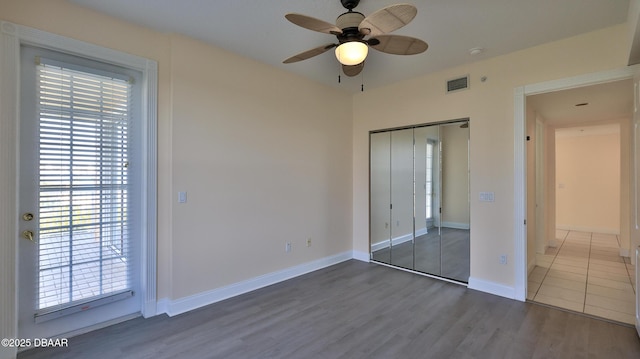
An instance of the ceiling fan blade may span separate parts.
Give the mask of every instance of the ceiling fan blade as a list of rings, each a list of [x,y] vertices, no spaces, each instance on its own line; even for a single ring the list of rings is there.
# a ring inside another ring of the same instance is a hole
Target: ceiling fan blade
[[[317,47],[303,52],[295,55],[283,61],[284,64],[292,63],[308,59],[315,56],[319,55],[335,47],[337,45],[332,43],[333,44],[328,44]]]
[[[407,36],[393,35],[381,35],[368,40],[370,47],[382,52],[391,54],[402,55],[409,55],[418,54],[426,51],[428,47],[427,43],[419,39]]]
[[[341,34],[343,31],[333,24],[329,23],[325,21],[308,16],[300,14],[294,13],[285,14],[285,18],[294,24],[307,29],[328,34]]]
[[[417,13],[417,9],[415,6],[408,4],[394,4],[379,10],[368,16],[362,21],[358,27],[361,33],[366,35],[375,36],[388,33],[398,29],[406,25],[413,20]]]
[[[351,77],[358,75],[363,69],[364,67],[364,61],[359,64],[355,65],[342,65],[342,68],[345,75]]]

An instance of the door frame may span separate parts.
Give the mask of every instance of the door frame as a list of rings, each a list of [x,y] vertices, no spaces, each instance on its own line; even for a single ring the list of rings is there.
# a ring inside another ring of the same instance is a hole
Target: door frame
[[[527,203],[526,198],[526,100],[527,96],[617,81],[622,80],[633,79],[636,74],[640,73],[640,64],[619,69],[610,70],[587,74],[566,78],[521,86],[514,89],[514,253],[515,258],[514,271],[514,299],[525,302],[527,291],[527,260],[526,207]]]
[[[143,169],[142,182],[145,189],[142,194],[142,221],[146,224],[142,226],[141,261],[141,314],[145,317],[155,316],[157,312],[156,290],[157,212],[157,80],[158,65],[155,61],[20,25],[2,21],[0,26],[0,239],[0,304],[0,336],[4,338],[15,338],[17,334],[18,257],[17,248],[19,237],[18,233],[19,145],[20,61],[20,47],[24,44],[50,49],[117,65],[133,69],[142,72],[142,147]],[[14,349],[0,347],[0,353]]]

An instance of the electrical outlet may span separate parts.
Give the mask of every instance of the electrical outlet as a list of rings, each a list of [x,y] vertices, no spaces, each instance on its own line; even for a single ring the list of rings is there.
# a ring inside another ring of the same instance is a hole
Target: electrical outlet
[[[307,240],[307,247],[311,247],[312,242],[312,238],[310,237],[308,237]]]
[[[507,263],[507,256],[508,255],[505,254],[501,255],[499,261],[501,265],[506,265]]]
[[[287,252],[291,252],[292,250],[292,244],[291,242],[287,242],[285,246],[285,251]]]

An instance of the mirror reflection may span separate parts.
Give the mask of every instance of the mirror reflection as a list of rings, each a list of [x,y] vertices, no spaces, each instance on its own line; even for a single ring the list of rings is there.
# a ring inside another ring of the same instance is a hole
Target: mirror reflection
[[[469,188],[469,125],[468,120],[447,123],[419,126],[397,130],[374,132],[370,134],[370,228],[371,260],[463,282],[469,282],[469,241],[470,235]]]

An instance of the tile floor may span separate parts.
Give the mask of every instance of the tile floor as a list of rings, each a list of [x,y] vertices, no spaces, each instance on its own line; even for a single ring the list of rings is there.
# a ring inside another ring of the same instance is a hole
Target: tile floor
[[[73,234],[73,241],[67,233],[58,233],[51,235],[41,233],[39,239],[39,276],[38,309],[43,309],[120,291],[128,288],[128,274],[126,261],[123,256],[114,251],[108,241],[99,240],[100,236],[96,232],[88,230],[76,230]]]
[[[537,254],[536,265],[528,277],[528,300],[588,314],[629,324],[635,324],[635,269],[628,258],[620,257],[618,239],[616,235],[573,231],[556,230],[556,247],[550,247],[545,254]]]

